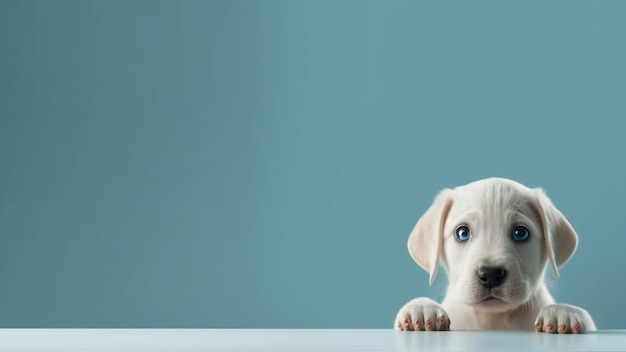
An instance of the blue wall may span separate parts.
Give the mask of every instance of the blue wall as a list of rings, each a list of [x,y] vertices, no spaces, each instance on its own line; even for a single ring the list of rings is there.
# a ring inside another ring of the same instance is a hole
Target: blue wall
[[[410,230],[439,190],[489,176],[502,176],[544,188],[580,233],[580,249],[554,282],[556,299],[588,308],[600,328],[624,328],[624,201],[626,197],[626,2],[496,2],[244,1],[0,1],[0,327],[273,327],[390,328],[398,307],[417,295],[440,297],[446,284],[442,274],[430,288],[427,275],[410,258],[405,245]]]

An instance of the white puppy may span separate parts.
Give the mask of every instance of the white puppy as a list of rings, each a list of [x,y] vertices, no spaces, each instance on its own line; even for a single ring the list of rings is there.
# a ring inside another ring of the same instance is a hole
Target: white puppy
[[[500,178],[489,178],[452,189],[444,189],[417,223],[408,240],[408,249],[413,259],[428,272],[432,283],[440,261],[448,276],[448,286],[445,298],[441,305],[430,299],[421,297],[412,300],[401,308],[395,319],[394,328],[401,330],[479,330],[486,329],[531,330],[550,333],[582,333],[596,330],[595,324],[587,311],[578,307],[555,303],[544,283],[544,269],[548,260],[556,277],[559,268],[569,260],[577,246],[577,234],[565,217],[554,206],[541,189],[530,189],[514,181]]]

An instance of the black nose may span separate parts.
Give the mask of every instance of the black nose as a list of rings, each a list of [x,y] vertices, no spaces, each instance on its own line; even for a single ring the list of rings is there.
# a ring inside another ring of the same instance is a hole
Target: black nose
[[[507,272],[504,268],[500,267],[480,267],[477,272],[478,278],[483,287],[488,288],[493,288],[499,286],[505,279]]]

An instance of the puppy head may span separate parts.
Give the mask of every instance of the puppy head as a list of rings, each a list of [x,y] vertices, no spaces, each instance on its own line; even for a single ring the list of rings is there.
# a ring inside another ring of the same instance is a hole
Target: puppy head
[[[430,282],[434,281],[439,261],[444,266],[449,279],[449,292],[466,303],[488,310],[504,310],[513,308],[529,300],[534,290],[542,282],[544,267],[549,259],[554,272],[558,277],[558,268],[565,264],[576,250],[577,235],[567,220],[554,206],[541,189],[530,189],[514,181],[498,178],[489,178],[452,189],[445,189],[436,197],[432,205],[418,221],[409,238],[408,249],[413,259],[430,274]],[[485,270],[497,270],[495,276],[484,274]]]

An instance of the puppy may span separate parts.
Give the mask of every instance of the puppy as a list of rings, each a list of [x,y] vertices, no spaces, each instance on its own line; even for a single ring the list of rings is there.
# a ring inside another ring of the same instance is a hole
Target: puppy
[[[393,328],[400,330],[477,330],[490,329],[513,330],[532,330],[549,333],[583,333],[596,330],[595,324],[587,311],[579,307],[555,303],[544,283],[544,269],[548,261],[558,278],[558,269],[568,261],[577,247],[577,234],[565,217],[555,207],[541,189],[531,189],[511,180],[499,178],[489,178],[452,189],[444,189],[417,223],[408,240],[408,247],[411,257],[430,274],[431,285],[440,262],[448,275],[448,289],[441,305],[431,299],[422,297],[411,300],[398,311]]]

